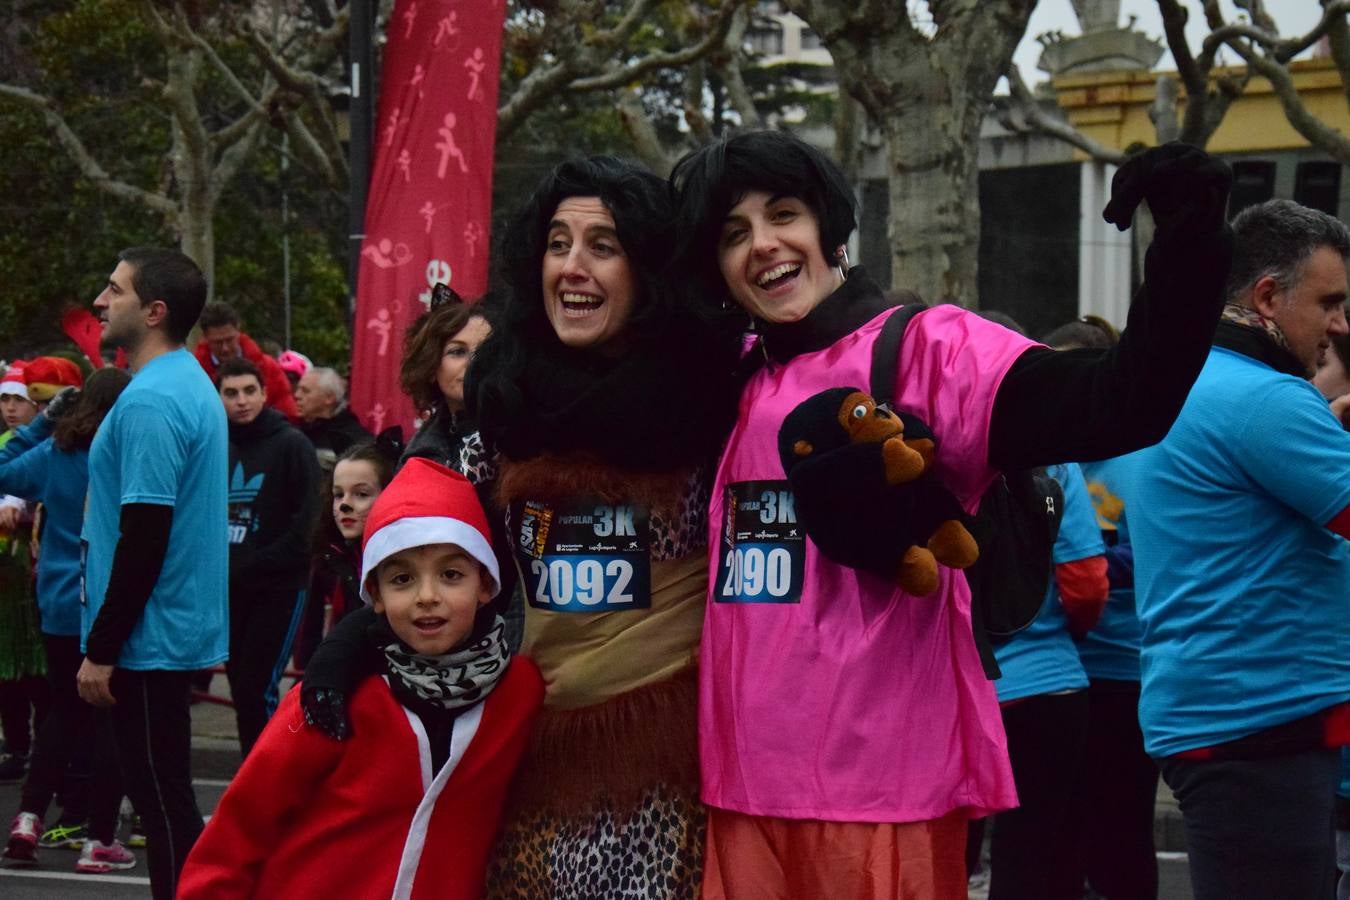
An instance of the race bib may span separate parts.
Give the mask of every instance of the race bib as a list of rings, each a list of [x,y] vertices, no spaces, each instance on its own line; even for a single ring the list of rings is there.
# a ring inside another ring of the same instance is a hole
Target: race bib
[[[737,482],[727,485],[724,501],[723,535],[719,545],[719,570],[713,596],[717,602],[738,603],[800,603],[804,573],[805,537],[797,523],[794,497],[786,480]]]
[[[515,554],[522,574],[528,603],[535,608],[560,612],[592,613],[651,608],[648,512],[640,506],[582,502],[555,505],[530,501],[515,505],[513,512]]]

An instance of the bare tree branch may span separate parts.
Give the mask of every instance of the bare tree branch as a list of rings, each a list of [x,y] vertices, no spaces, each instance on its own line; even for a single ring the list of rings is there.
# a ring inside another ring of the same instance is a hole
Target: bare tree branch
[[[242,165],[251,154],[264,124],[264,120],[258,118],[244,135],[226,148],[220,155],[211,176],[211,203],[213,207],[230,183]]]
[[[688,65],[684,78],[682,106],[686,123],[695,143],[704,143],[713,139],[713,129],[703,111],[706,82],[706,69],[705,60],[700,60]]]
[[[0,83],[0,94],[22,102],[38,110],[83,176],[100,189],[116,197],[134,202],[162,216],[172,225],[178,214],[178,206],[167,196],[146,190],[111,176],[90,153],[49,98],[22,87]]]
[[[650,54],[626,65],[615,67],[599,74],[574,80],[568,87],[575,92],[613,88],[627,84],[656,69],[681,67],[705,56],[723,42],[734,16],[735,4],[727,3],[719,12],[708,35],[697,44],[678,51]]]
[[[749,7],[738,6],[723,42],[722,52],[712,60],[727,92],[728,100],[739,116],[743,127],[762,128],[762,119],[744,80],[742,70],[742,46],[750,18]]]
[[[1350,11],[1350,0],[1332,0],[1324,4],[1323,14],[1317,25],[1307,33],[1298,37],[1283,39],[1276,32],[1242,24],[1229,24],[1215,30],[1205,37],[1202,47],[1204,52],[1209,53],[1233,39],[1244,38],[1264,46],[1272,57],[1283,64],[1314,45],[1330,32],[1337,23],[1344,25],[1346,13]]]
[[[1331,20],[1328,30],[1328,35],[1332,58],[1338,69],[1346,99],[1350,103],[1350,23],[1344,15]],[[1330,0],[1323,0],[1324,7]]]
[[[1010,93],[1013,104],[1003,111],[999,121],[1011,130],[1022,133],[1039,132],[1066,142],[1096,159],[1116,164],[1123,163],[1126,154],[1098,142],[1079,131],[1065,120],[1049,113],[1039,104],[1025,83],[1015,65],[1008,65],[1007,77]]]
[[[1285,66],[1257,51],[1248,43],[1235,37],[1227,44],[1254,69],[1270,82],[1291,126],[1313,144],[1343,164],[1350,164],[1350,141],[1337,129],[1328,126],[1311,113],[1303,102],[1288,70]]]
[[[668,174],[673,166],[674,160],[662,142],[651,122],[647,117],[641,101],[640,90],[634,86],[621,93],[617,107],[622,127],[631,140],[638,155],[652,171],[664,177]]]
[[[565,29],[552,33],[545,42],[546,46],[559,46],[567,38],[567,51],[558,53],[535,67],[498,110],[497,136],[499,141],[506,139],[527,116],[561,91],[579,92],[611,89],[627,86],[654,70],[684,66],[711,53],[724,41],[737,9],[737,2],[726,0],[709,25],[708,33],[697,43],[677,51],[650,53],[626,64],[613,62],[613,48],[629,35],[639,20],[634,14],[637,9],[649,10],[659,0],[638,0],[615,28],[579,42]],[[567,21],[561,15],[555,21]]]
[[[1177,66],[1177,70],[1188,97],[1203,97],[1208,91],[1208,68],[1198,64],[1191,52],[1185,34],[1185,27],[1189,18],[1189,12],[1176,0],[1158,0],[1158,7],[1163,20],[1166,41],[1173,54]]]
[[[1166,143],[1177,139],[1180,131],[1177,119],[1178,100],[1179,92],[1176,80],[1165,74],[1156,78],[1154,99],[1147,109],[1148,116],[1154,127],[1156,138],[1159,144]]]

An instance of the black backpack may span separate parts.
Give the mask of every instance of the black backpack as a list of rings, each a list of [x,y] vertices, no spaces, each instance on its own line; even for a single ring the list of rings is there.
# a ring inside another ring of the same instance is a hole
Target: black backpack
[[[1052,553],[1063,511],[1063,490],[1043,467],[1000,473],[982,497],[971,530],[980,548],[979,560],[965,572],[972,593],[971,608],[972,630],[986,676],[993,680],[1001,676],[993,649],[1030,625],[1041,608],[1052,573]],[[879,403],[892,404],[895,369],[908,321],[928,306],[920,302],[910,302],[889,316],[874,347],[870,380],[873,397]]]

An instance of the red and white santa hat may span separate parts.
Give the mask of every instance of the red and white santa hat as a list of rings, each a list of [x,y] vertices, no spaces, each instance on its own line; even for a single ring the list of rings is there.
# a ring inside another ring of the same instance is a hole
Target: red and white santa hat
[[[24,371],[27,362],[20,360],[10,364],[0,379],[0,395],[10,394],[20,396],[26,400],[30,399]]]
[[[500,589],[501,580],[497,560],[492,548],[487,518],[473,486],[463,475],[424,458],[412,458],[398,473],[376,499],[369,513],[364,529],[361,586],[361,598],[368,604],[374,602],[367,585],[380,563],[400,551],[430,544],[453,543],[483,565],[491,577],[493,597]]]

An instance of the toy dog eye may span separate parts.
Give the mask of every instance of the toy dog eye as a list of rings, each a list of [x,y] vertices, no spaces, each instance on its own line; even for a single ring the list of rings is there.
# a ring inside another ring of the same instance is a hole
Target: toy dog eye
[[[857,404],[851,411],[852,417],[856,419],[862,419],[866,417],[868,413],[868,410],[865,404]]]

